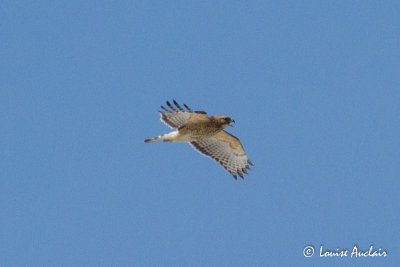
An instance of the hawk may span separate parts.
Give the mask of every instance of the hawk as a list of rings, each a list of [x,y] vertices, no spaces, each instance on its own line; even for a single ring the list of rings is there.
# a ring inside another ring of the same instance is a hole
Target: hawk
[[[231,126],[230,123],[235,122],[231,117],[219,115],[208,117],[207,113],[203,111],[193,111],[185,104],[183,104],[186,110],[181,107],[174,99],[175,108],[169,101],[165,102],[170,109],[162,106],[163,111],[160,111],[160,120],[170,127],[178,130],[149,139],[144,140],[145,143],[160,141],[175,142],[189,142],[193,147],[206,156],[210,157],[221,164],[236,180],[238,175],[244,179],[243,173],[247,173],[247,169],[250,169],[249,164],[253,165],[245,152],[243,147],[239,139],[225,131],[224,128]]]

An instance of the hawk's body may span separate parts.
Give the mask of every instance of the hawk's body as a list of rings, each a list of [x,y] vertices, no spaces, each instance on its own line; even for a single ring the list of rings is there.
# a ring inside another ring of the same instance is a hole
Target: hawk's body
[[[209,156],[220,163],[223,167],[233,175],[236,180],[238,173],[243,179],[243,172],[247,173],[246,169],[249,169],[249,164],[253,165],[247,156],[239,139],[223,130],[224,128],[228,127],[233,120],[229,117],[220,115],[208,117],[206,112],[200,111],[193,112],[187,105],[184,105],[187,110],[184,110],[174,99],[174,103],[179,110],[178,110],[167,101],[167,104],[171,110],[161,106],[164,112],[160,111],[161,115],[161,121],[173,128],[177,128],[177,130],[157,137],[145,140],[146,143],[158,141],[181,142],[190,142],[192,146],[207,156]]]

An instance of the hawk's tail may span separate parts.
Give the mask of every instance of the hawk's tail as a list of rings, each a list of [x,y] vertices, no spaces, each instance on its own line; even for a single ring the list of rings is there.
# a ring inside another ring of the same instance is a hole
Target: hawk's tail
[[[153,142],[160,141],[162,140],[162,136],[158,136],[153,138],[147,139],[144,140],[145,143],[149,143]]]
[[[172,142],[176,141],[176,137],[178,136],[178,132],[176,131],[169,133],[152,138],[144,140],[145,143],[149,143],[159,141],[168,141]]]

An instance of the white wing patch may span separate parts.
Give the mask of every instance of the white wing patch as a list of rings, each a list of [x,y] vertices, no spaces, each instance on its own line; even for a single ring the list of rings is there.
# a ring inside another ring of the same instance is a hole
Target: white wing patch
[[[243,173],[247,173],[246,169],[250,169],[249,164],[253,165],[246,154],[247,153],[237,153],[232,150],[229,143],[217,139],[213,137],[201,141],[191,142],[191,145],[201,153],[205,155],[210,157],[220,163],[226,170],[232,174],[235,179],[237,179],[237,173],[243,179]]]

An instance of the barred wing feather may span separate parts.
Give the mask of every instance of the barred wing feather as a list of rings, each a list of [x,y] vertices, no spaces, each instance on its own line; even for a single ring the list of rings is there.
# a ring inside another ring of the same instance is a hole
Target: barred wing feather
[[[191,142],[192,146],[196,149],[201,153],[212,158],[221,164],[226,170],[232,174],[236,180],[238,174],[243,179],[243,173],[247,173],[247,169],[251,169],[249,165],[253,165],[245,152],[241,143],[239,139],[225,131],[221,131],[213,137],[199,141]]]

